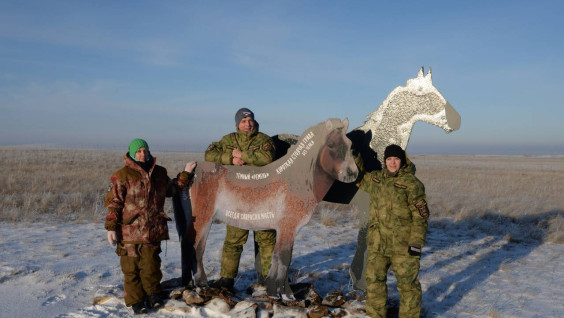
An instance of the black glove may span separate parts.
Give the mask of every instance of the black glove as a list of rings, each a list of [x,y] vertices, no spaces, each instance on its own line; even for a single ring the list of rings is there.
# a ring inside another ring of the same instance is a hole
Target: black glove
[[[408,249],[408,253],[412,256],[421,256],[421,247],[420,247],[416,245],[410,245]]]

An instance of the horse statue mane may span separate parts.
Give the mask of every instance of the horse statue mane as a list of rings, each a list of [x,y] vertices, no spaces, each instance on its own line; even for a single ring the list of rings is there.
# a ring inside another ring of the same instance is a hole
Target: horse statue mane
[[[306,130],[288,150],[287,154],[272,163],[262,167],[221,165],[211,162],[198,163],[191,186],[174,198],[175,215],[180,219],[192,221],[181,224],[178,229],[182,247],[183,281],[192,277],[190,273],[196,270],[194,279],[197,286],[207,286],[207,279],[203,265],[203,256],[207,237],[213,220],[217,219],[227,224],[240,228],[252,230],[275,229],[277,234],[270,271],[264,281],[270,297],[284,296],[293,299],[293,293],[288,284],[287,273],[291,261],[293,245],[297,231],[309,221],[317,203],[321,201],[336,179],[342,182],[354,182],[359,174],[351,152],[351,142],[346,136],[349,120],[330,119]],[[190,263],[188,255],[195,254],[196,264]]]

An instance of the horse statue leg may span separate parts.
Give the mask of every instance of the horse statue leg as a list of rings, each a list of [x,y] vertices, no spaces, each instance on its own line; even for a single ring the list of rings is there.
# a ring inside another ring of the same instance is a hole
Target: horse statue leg
[[[272,264],[268,275],[265,280],[268,297],[277,298],[282,297],[288,299],[295,299],[288,280],[288,270],[291,262],[295,232],[289,233],[287,232],[281,233],[277,231],[277,239],[272,258]]]
[[[206,192],[196,194],[196,199],[193,203],[193,218],[194,216],[193,228],[195,233],[194,238],[194,246],[196,262],[196,274],[193,276],[197,287],[202,287],[207,286],[207,278],[203,264],[203,258],[208,234],[212,225],[213,217],[215,206],[208,204],[208,197]]]
[[[264,284],[265,280],[265,278],[262,273],[262,264],[260,254],[260,247],[256,240],[254,240],[254,244],[255,264],[255,268],[257,275],[257,282],[260,284]],[[257,234],[253,234],[253,236],[255,235]]]
[[[194,240],[195,233],[193,225],[192,211],[189,191],[189,187],[186,187],[173,197],[173,207],[176,227],[181,245],[181,258],[182,276],[181,280],[182,286],[189,286],[193,283],[192,279],[194,271],[196,267],[194,256]]]
[[[207,277],[204,269],[203,262],[203,257],[208,234],[211,227],[211,221],[206,225],[201,227],[201,231],[196,230],[196,236],[194,246],[196,261],[196,272],[194,278],[196,286],[201,287],[207,286]]]
[[[357,207],[359,218],[359,231],[357,237],[357,247],[349,270],[350,276],[353,282],[353,289],[366,291],[366,284],[365,275],[367,251],[366,237],[368,228],[368,222],[370,209],[369,204],[369,194],[359,189],[350,203]]]

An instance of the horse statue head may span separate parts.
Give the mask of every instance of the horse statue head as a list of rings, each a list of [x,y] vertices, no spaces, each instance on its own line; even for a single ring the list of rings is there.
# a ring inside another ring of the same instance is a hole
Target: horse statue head
[[[369,114],[363,126],[357,128],[370,134],[370,148],[375,151],[378,160],[382,161],[382,155],[386,146],[390,144],[396,144],[406,149],[414,124],[418,121],[423,121],[439,127],[449,133],[460,128],[461,118],[457,112],[434,86],[432,81],[431,68],[425,76],[423,66],[416,77],[407,80],[406,86],[397,87],[390,93],[377,110]]]
[[[353,182],[357,177],[359,172],[354,160],[351,149],[352,142],[346,135],[348,127],[348,120],[346,117],[343,121],[336,119],[329,119],[324,123],[320,124],[323,129],[323,135],[314,169],[314,189],[315,196],[318,202],[323,198],[331,187],[335,180],[347,183]]]
[[[351,148],[352,142],[346,135],[348,128],[348,120],[346,117],[342,122],[338,120],[327,120],[325,124],[327,136],[317,159],[316,165],[336,180],[347,183],[352,182],[358,177],[358,170],[351,152]]]

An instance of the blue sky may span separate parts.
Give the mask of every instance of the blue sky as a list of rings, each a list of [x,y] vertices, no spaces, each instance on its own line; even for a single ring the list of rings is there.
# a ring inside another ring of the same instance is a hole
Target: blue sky
[[[349,118],[351,129],[361,125],[369,113],[377,109],[390,91],[416,76],[420,67],[432,67],[433,83],[462,117],[461,130],[448,134],[434,126],[418,122],[412,133],[408,151],[417,153],[564,154],[564,115],[561,82],[564,69],[564,2],[560,1],[1,1],[0,6],[0,145],[52,145],[66,147],[125,149],[130,140],[137,137],[145,138],[153,150],[204,151],[209,143],[234,130],[234,112],[241,107],[249,107],[255,112],[262,131],[268,134],[289,133],[299,134],[309,127],[330,117]]]

